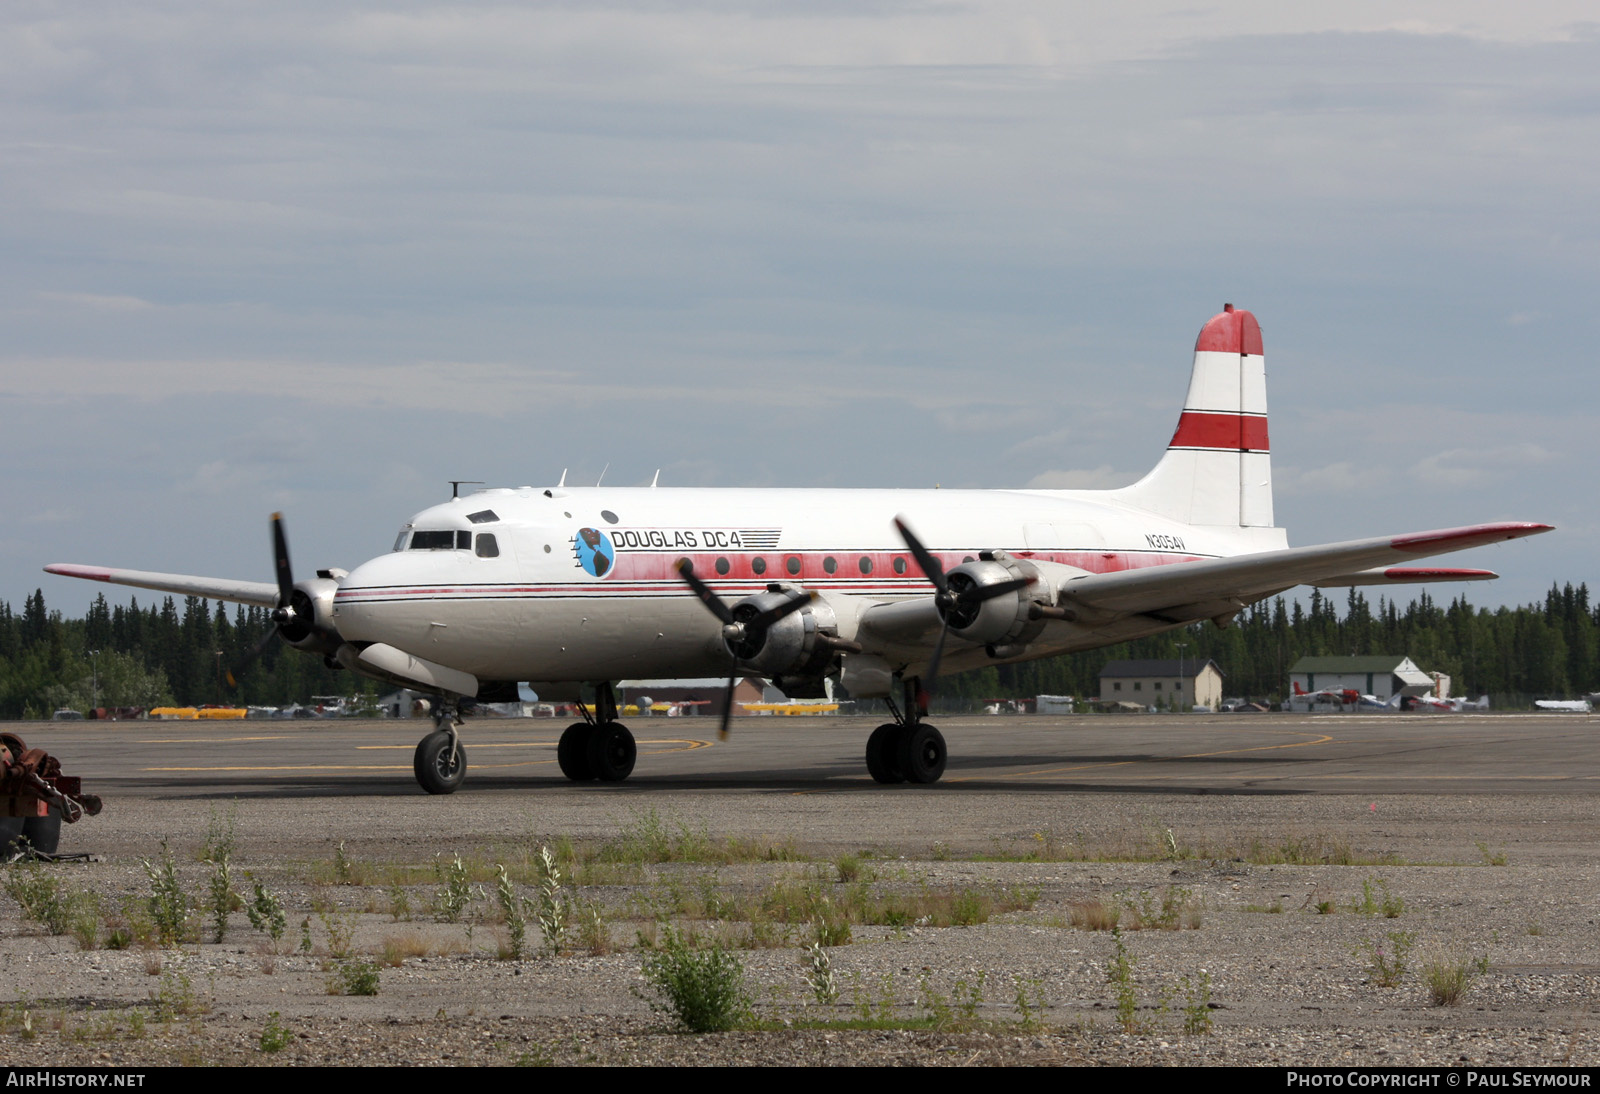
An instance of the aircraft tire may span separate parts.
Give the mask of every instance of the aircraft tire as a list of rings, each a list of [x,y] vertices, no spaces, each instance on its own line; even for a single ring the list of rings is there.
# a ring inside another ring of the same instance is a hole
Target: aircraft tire
[[[929,784],[937,782],[944,772],[947,759],[947,749],[943,736],[935,727],[925,724],[918,724],[907,728],[899,739],[899,767],[907,781],[919,784]]]
[[[576,782],[592,781],[596,776],[589,762],[588,753],[591,728],[588,723],[580,722],[571,725],[563,732],[558,745],[558,762],[561,772],[570,780]]]
[[[464,781],[467,764],[464,746],[456,744],[454,764],[450,764],[451,734],[441,730],[427,735],[419,743],[414,755],[414,773],[419,784],[427,793],[436,795],[453,793]]]
[[[619,782],[625,780],[631,773],[635,764],[637,752],[635,739],[629,730],[621,723],[610,722],[597,725],[591,732],[588,743],[588,762],[596,778],[603,782]]]
[[[869,774],[878,783],[888,785],[898,784],[906,781],[898,765],[898,745],[901,726],[895,723],[888,723],[877,727],[869,737],[866,747],[866,762]]]

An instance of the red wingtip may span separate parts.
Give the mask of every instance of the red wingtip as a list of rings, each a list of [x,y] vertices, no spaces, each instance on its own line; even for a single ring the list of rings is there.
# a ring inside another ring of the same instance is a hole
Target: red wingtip
[[[1231,305],[1225,305],[1225,310],[1212,317],[1205,325],[1199,335],[1195,348],[1197,352],[1206,351],[1258,356],[1263,355],[1263,342],[1260,327],[1252,312],[1235,309]]]
[[[107,568],[70,564],[51,564],[44,567],[45,572],[58,575],[91,580],[110,581],[110,572]]]
[[[1447,549],[1457,549],[1520,538],[1553,530],[1554,526],[1542,523],[1524,522],[1502,522],[1410,534],[1394,537],[1390,543],[1394,549],[1407,552],[1426,553]]]

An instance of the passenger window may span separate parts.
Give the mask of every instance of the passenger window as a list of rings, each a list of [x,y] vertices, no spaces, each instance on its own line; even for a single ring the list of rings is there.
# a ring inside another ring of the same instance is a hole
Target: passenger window
[[[791,575],[799,575],[801,568],[801,562],[798,556],[790,556],[787,561],[786,568]]]
[[[824,558],[823,567],[826,573],[831,574],[835,573],[837,566],[837,561],[831,556]]]
[[[868,575],[872,573],[873,569],[873,563],[871,558],[866,556],[861,556],[859,563],[860,572],[864,575]]]
[[[729,573],[730,567],[729,560],[725,557],[719,557],[716,561],[715,568],[718,575],[725,576]]]
[[[496,537],[493,533],[481,533],[476,536],[476,553],[478,557],[489,558],[498,557],[499,553]]]
[[[753,573],[759,576],[764,574],[766,570],[766,563],[764,558],[759,557],[752,559],[751,566]]]
[[[907,568],[906,560],[902,557],[896,557],[893,561],[893,569],[895,574],[900,575],[905,575]]]

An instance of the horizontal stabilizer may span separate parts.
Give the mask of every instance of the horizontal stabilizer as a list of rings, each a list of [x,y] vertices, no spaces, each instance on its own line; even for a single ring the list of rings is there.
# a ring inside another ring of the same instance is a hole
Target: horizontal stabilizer
[[[278,590],[275,584],[185,575],[69,564],[51,564],[44,568],[46,572],[58,575],[149,589],[186,596],[197,596],[218,600],[275,608],[278,600]]]
[[[1553,526],[1535,523],[1507,522],[1296,548],[1092,575],[1067,582],[1060,590],[1061,599],[1093,612],[1122,613],[1156,612],[1177,606],[1233,601],[1245,604],[1298,584],[1318,585],[1324,581],[1424,556],[1441,554],[1551,531]]]

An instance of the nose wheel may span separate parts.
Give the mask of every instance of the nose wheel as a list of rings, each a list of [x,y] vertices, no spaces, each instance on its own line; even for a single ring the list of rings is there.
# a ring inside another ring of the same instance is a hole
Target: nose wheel
[[[424,738],[418,745],[414,757],[414,772],[419,785],[430,794],[450,794],[460,787],[464,780],[467,765],[464,747],[460,744],[453,723],[448,730],[438,730]]]

